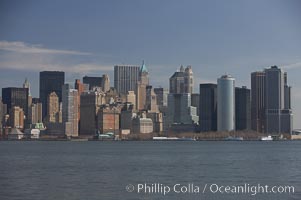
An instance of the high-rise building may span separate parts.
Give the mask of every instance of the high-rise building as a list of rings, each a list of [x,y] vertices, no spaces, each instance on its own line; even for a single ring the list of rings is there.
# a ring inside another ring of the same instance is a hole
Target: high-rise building
[[[140,69],[139,74],[136,90],[136,100],[137,110],[144,110],[146,106],[146,98],[147,88],[149,84],[148,70],[147,69],[144,63],[144,61]]]
[[[228,75],[224,75],[218,79],[217,94],[217,100],[218,98],[217,105],[218,112],[217,113],[218,118],[217,122],[218,126],[217,125],[218,131],[234,131],[235,129],[235,80],[232,76]]]
[[[169,80],[170,84],[170,88],[169,92],[172,93],[180,94],[183,93],[192,93],[193,91],[193,87],[194,83],[193,78],[193,74],[191,66],[187,66],[184,70],[184,68],[182,65],[180,68],[180,71],[175,72],[170,78]]]
[[[32,103],[30,107],[29,106],[28,115],[28,123],[31,124],[41,123],[42,121],[42,103]]]
[[[196,107],[197,111],[197,115],[199,116],[199,108],[200,94],[196,93],[192,93],[194,94],[191,94],[191,106]]]
[[[10,126],[13,128],[23,129],[24,127],[24,118],[25,118],[23,109],[21,107],[17,106],[13,106],[10,111],[9,116]]]
[[[128,91],[137,91],[137,84],[139,80],[139,76],[140,68],[139,66],[129,66],[121,65],[118,65],[114,66],[114,87],[117,89],[118,93],[125,94],[127,94]]]
[[[235,90],[235,114],[236,130],[250,130],[251,128],[251,108],[250,93],[250,89],[247,89],[246,86],[244,86],[241,88],[236,87]]]
[[[96,77],[84,76],[83,79],[83,83],[85,84],[89,84],[89,90],[91,90],[95,87],[102,87],[103,79],[102,77]]]
[[[285,109],[285,106],[290,107],[290,97],[285,95],[290,95],[289,88],[287,84],[287,75],[281,69],[276,66],[272,66],[272,67],[264,70],[266,78],[265,85],[265,94],[266,116],[266,132],[271,134],[290,133],[292,132],[292,117],[293,117],[291,109]]]
[[[97,116],[97,127],[101,134],[111,132],[115,134],[119,134],[119,128],[120,130],[119,123],[120,125],[119,121],[120,111],[119,107],[115,106],[107,105],[103,104],[98,111]]]
[[[81,118],[80,125],[80,134],[83,135],[94,135],[97,129],[98,129],[97,124],[97,114],[99,109],[101,105],[105,103],[105,94],[101,92],[95,91],[88,91],[90,92],[85,92],[81,94],[81,98],[80,103],[81,101],[80,108],[80,120]]]
[[[181,94],[174,94],[174,93],[168,95],[168,120],[168,124],[171,125],[174,123],[181,124],[197,124],[199,119],[197,115],[197,113],[196,108],[191,106],[191,94],[187,93]]]
[[[163,106],[167,106],[168,90],[164,88],[160,87],[158,88],[154,88],[154,91],[157,97],[157,104],[159,107],[159,108]]]
[[[146,88],[146,96],[145,107],[144,109],[149,111],[147,112],[152,112],[156,113],[160,111],[159,110],[157,103],[157,97],[152,86],[148,85]]]
[[[23,109],[25,115],[27,116],[28,114],[28,88],[21,88],[9,87],[7,88],[2,88],[2,99],[3,103],[7,105],[7,114],[9,114],[14,106],[17,106]]]
[[[103,92],[106,92],[110,90],[110,83],[109,76],[106,74],[105,73],[102,77],[102,85],[101,85]]]
[[[59,98],[56,94],[55,92],[51,92],[48,96],[47,99],[47,116],[45,121],[48,122],[53,123],[57,123],[61,122],[60,119],[60,107]]]
[[[60,71],[44,71],[40,72],[40,101],[42,102],[43,112],[43,119],[45,118],[48,112],[47,111],[47,99],[48,95],[52,92],[55,92],[56,94],[59,98],[59,102],[63,101],[62,100],[62,87],[65,81],[65,73]]]
[[[252,130],[263,133],[265,132],[265,118],[266,120],[265,113],[265,92],[266,88],[265,87],[265,72],[257,71],[259,72],[255,72],[251,73],[251,126]]]
[[[23,84],[23,88],[28,88],[28,106],[30,107],[32,103],[32,97],[31,93],[30,84],[27,78],[26,78],[24,83]]]
[[[128,91],[127,97],[126,98],[126,102],[131,103],[134,110],[136,110],[136,96],[134,92],[135,91]]]
[[[64,124],[65,122],[65,132],[66,136],[70,136],[74,137],[78,136],[78,92],[77,90],[72,88],[69,84],[64,84],[62,88],[62,120]]]
[[[199,110],[199,121],[200,131],[202,132],[217,131],[217,85],[208,83],[209,84],[200,84],[200,89]]]

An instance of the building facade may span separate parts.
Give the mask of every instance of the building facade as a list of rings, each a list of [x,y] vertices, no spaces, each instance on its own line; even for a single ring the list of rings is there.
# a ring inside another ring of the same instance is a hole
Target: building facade
[[[62,100],[62,86],[64,85],[65,79],[65,73],[60,71],[44,71],[40,72],[40,82],[39,80],[40,88],[40,93],[39,91],[40,99],[41,103],[42,101],[43,113],[43,120],[46,116],[47,112],[47,98],[50,93],[55,92],[59,99],[59,102],[63,101]]]
[[[137,91],[137,84],[139,80],[139,76],[140,68],[139,66],[129,66],[121,65],[118,65],[114,66],[114,89],[115,87],[118,93],[127,94],[128,91]]]
[[[218,126],[217,127],[218,131],[234,131],[235,129],[235,80],[232,76],[228,75],[224,75],[218,79],[217,92],[217,108],[218,110],[217,115],[218,119],[217,122]]]
[[[200,84],[200,89],[199,110],[199,127],[201,132],[217,131],[217,84]]]
[[[65,135],[69,137],[77,137],[78,135],[78,92],[77,90],[72,88],[70,84],[64,84],[62,88],[62,120],[65,126]]]
[[[170,89],[169,90],[170,93],[180,94],[185,93],[190,93],[190,95],[193,91],[194,82],[193,77],[192,67],[191,66],[187,66],[184,70],[184,68],[185,67],[181,66],[179,71],[176,72],[170,77],[169,82]]]
[[[250,130],[251,128],[251,104],[250,89],[248,89],[244,86],[241,88],[236,87],[235,90],[235,114],[236,130]]]

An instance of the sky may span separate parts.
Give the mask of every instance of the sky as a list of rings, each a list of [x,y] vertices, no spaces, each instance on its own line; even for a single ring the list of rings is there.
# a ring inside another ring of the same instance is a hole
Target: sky
[[[301,78],[301,2],[297,0],[184,0],[88,0],[70,0],[34,1],[0,0],[0,88],[13,86],[19,88],[27,77],[31,84],[31,92],[34,97],[38,97],[39,83],[39,72],[45,70],[60,70],[66,72],[66,82],[73,83],[76,78],[80,79],[84,76],[100,76],[108,73],[113,87],[113,66],[118,64],[141,65],[144,59],[150,74],[150,83],[155,87],[159,86],[168,88],[169,77],[182,65],[192,65],[195,81],[194,91],[198,93],[198,84],[203,83],[216,83],[217,78],[226,73],[230,74],[236,78],[236,87],[245,85],[250,88],[250,76],[251,72],[262,70],[275,64],[288,73],[288,81],[292,88],[292,103],[294,115],[294,128],[301,128]]]

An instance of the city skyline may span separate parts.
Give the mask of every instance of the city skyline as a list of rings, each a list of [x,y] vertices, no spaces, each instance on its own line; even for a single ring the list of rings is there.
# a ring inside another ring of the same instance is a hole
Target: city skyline
[[[113,65],[138,65],[145,60],[149,70],[151,86],[168,88],[168,81],[170,74],[182,65],[192,65],[195,78],[194,91],[199,91],[198,84],[203,83],[216,83],[216,79],[223,74],[228,73],[235,77],[237,86],[245,85],[250,88],[251,72],[260,71],[275,64],[289,73],[289,83],[292,87],[292,105],[294,112],[294,128],[301,128],[297,126],[301,119],[301,106],[297,104],[301,99],[301,81],[297,75],[300,74],[301,60],[299,53],[301,49],[300,27],[298,20],[298,1],[234,1],[230,4],[223,2],[201,1],[191,1],[184,3],[177,1],[169,2],[149,1],[113,2],[104,1],[87,4],[82,1],[75,1],[71,7],[69,2],[45,2],[41,3],[34,1],[18,4],[13,1],[3,1],[1,8],[1,23],[2,28],[0,36],[0,87],[21,87],[26,76],[31,84],[32,96],[38,97],[38,72],[45,70],[57,70],[66,72],[66,83],[73,83],[75,79],[85,76],[100,76],[106,73],[113,81]],[[77,14],[89,12],[90,16]],[[114,14],[108,12],[114,9]]]

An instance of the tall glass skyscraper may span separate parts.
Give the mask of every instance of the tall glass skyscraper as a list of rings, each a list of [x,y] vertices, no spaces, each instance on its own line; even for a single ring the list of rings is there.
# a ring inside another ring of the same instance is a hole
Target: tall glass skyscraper
[[[222,77],[218,79],[218,86],[217,90],[218,104],[217,109],[218,107],[218,131],[234,131],[235,129],[235,80],[232,76],[228,75],[223,75]]]
[[[65,73],[60,71],[43,71],[41,72],[40,73],[40,83],[39,81],[40,87],[40,94],[39,92],[40,99],[41,103],[42,101],[43,115],[43,120],[46,116],[47,112],[47,99],[48,95],[52,92],[55,92],[59,98],[59,102],[63,101],[62,100],[62,86],[64,85],[65,79]]]

